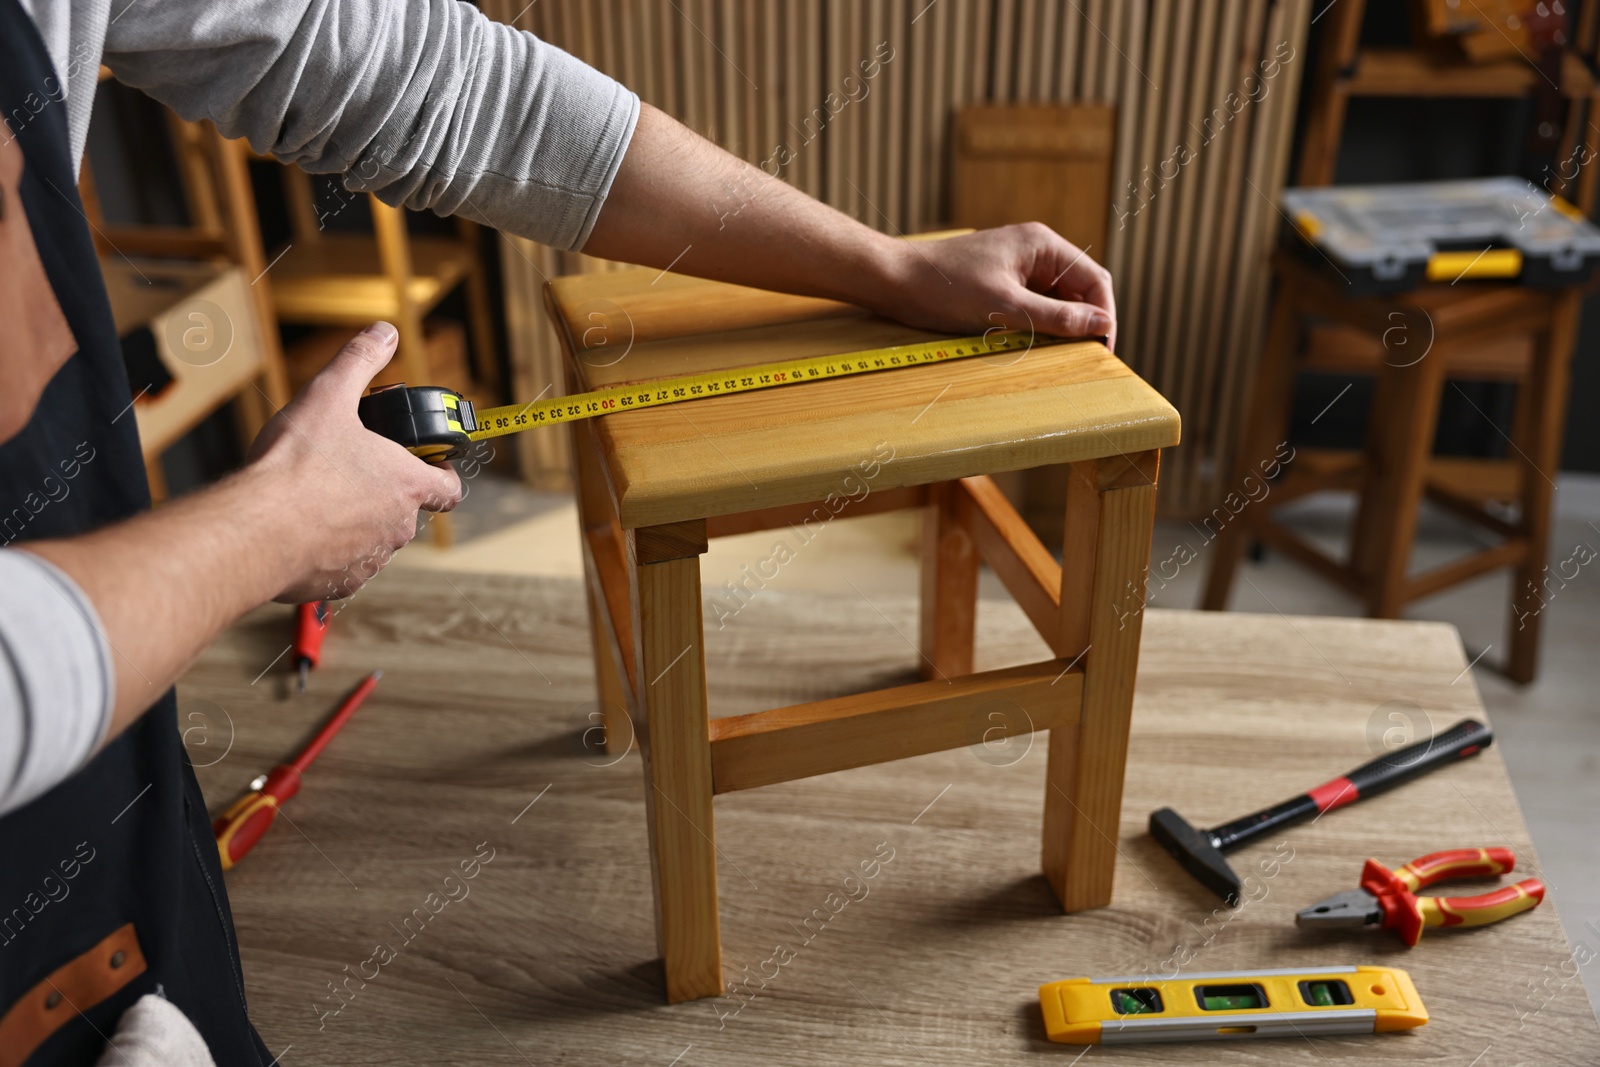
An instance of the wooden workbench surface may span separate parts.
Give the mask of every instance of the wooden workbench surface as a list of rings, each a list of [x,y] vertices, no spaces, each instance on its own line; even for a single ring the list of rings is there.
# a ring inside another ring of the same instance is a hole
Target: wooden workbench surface
[[[1044,745],[965,749],[717,798],[723,938],[730,980],[766,973],[760,995],[664,1005],[655,950],[638,754],[614,761],[584,741],[594,710],[581,586],[573,582],[408,572],[383,574],[338,614],[309,695],[287,697],[285,657],[252,684],[290,639],[289,609],[261,609],[210,650],[180,687],[180,719],[213,811],[280,758],[365,670],[385,669],[378,692],[316,765],[280,823],[228,879],[254,1022],[283,1064],[998,1064],[1048,1057],[1071,1064],[1082,1050],[1045,1041],[1034,988],[1047,979],[1170,969],[1179,957],[1185,972],[1375,962],[1409,968],[1433,1019],[1411,1034],[1092,1049],[1088,1058],[1137,1063],[1540,1065],[1593,1062],[1600,1038],[1552,903],[1490,929],[1430,933],[1414,951],[1379,931],[1305,934],[1291,923],[1295,910],[1354,883],[1368,854],[1393,865],[1445,846],[1510,845],[1529,875],[1540,870],[1497,750],[1231,856],[1241,873],[1292,854],[1237,913],[1220,908],[1143,833],[1147,812],[1166,803],[1206,826],[1296,793],[1368,759],[1390,729],[1443,727],[1482,710],[1454,629],[1435,624],[1152,611],[1146,621],[1113,907],[1068,917],[1058,912],[1038,868]],[[739,713],[905,678],[915,654],[893,628],[913,632],[914,602],[789,594],[772,587],[722,631],[708,627],[708,667],[715,713]],[[979,669],[1039,658],[1044,651],[1015,607],[984,602]]]

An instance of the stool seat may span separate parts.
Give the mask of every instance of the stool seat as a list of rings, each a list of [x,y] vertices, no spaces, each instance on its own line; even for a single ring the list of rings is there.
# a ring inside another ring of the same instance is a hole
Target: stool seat
[[[1033,350],[826,380],[604,416],[595,427],[614,483],[622,526],[628,529],[818,500],[838,489],[839,476],[887,440],[894,448],[894,462],[874,485],[889,488],[1168,447],[1179,441],[1179,413],[1098,342],[1041,340]],[[563,278],[552,281],[553,309],[565,329],[580,388],[591,389],[788,359],[937,340],[940,336],[876,317],[850,305],[787,296],[638,269]],[[690,292],[700,314],[668,314]]]

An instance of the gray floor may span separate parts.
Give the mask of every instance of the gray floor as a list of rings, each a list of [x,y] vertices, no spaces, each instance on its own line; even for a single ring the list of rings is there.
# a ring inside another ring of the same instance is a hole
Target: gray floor
[[[1600,836],[1595,830],[1600,804],[1600,513],[1600,476],[1565,475],[1560,478],[1550,569],[1570,580],[1550,579],[1543,616],[1544,640],[1540,678],[1527,688],[1514,685],[1495,670],[1506,650],[1510,577],[1501,571],[1412,606],[1406,617],[1449,622],[1460,630],[1469,658],[1480,657],[1470,675],[1488,707],[1542,864],[1532,873],[1545,879],[1582,967],[1552,967],[1544,982],[1546,988],[1581,979],[1600,1012]],[[397,558],[398,565],[459,570],[577,575],[581,566],[570,496],[534,492],[486,473],[462,507],[455,549],[434,549],[423,540]],[[902,512],[833,524],[783,569],[779,582],[785,589],[900,591],[916,589],[917,518]],[[1359,615],[1357,602],[1272,553],[1263,561],[1243,564],[1230,607],[1236,610],[1303,615]],[[1208,562],[1205,536],[1187,523],[1158,523],[1152,556],[1151,604],[1168,608],[1195,607]],[[1482,537],[1453,518],[1430,509],[1422,516],[1413,567],[1423,570],[1481,544]],[[708,596],[772,550],[775,531],[717,540],[702,563]],[[1351,513],[1347,498],[1311,497],[1279,513],[1300,531],[1337,553]],[[993,575],[985,574],[984,595],[1006,596]],[[1180,567],[1162,561],[1194,556]]]

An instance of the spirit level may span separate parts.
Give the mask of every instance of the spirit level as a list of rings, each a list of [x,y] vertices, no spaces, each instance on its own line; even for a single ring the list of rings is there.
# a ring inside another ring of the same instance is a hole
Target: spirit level
[[[1038,992],[1048,1035],[1052,1041],[1077,1044],[1104,1044],[1234,1038],[1362,1034],[1415,1028],[1429,1021],[1409,973],[1396,968],[1344,966],[1319,970],[1277,969],[1206,973],[1174,978],[1152,975],[1068,979],[1042,985]]]
[[[959,337],[877,349],[796,358],[773,363],[640,382],[566,396],[476,410],[461,394],[439,387],[390,386],[363,396],[357,409],[362,423],[369,429],[398,442],[426,460],[443,460],[466,454],[472,443],[540,426],[553,425],[624,411],[912,366],[916,366],[1064,343],[1058,339],[1043,339],[1022,331],[996,331],[982,336]]]

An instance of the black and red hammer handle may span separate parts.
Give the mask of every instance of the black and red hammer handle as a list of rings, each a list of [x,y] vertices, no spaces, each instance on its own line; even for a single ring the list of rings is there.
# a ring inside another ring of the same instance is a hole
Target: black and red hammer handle
[[[1294,798],[1207,831],[1216,849],[1228,850],[1268,831],[1292,825],[1331,810],[1386,791],[1447,764],[1476,754],[1492,743],[1492,731],[1484,723],[1468,719],[1431,738],[1384,755]]]

